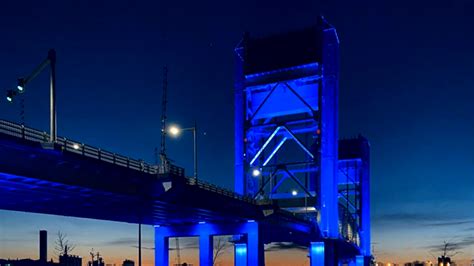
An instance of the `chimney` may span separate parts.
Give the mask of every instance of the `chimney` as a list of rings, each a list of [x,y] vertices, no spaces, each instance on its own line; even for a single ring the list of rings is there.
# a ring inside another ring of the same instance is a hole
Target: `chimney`
[[[39,250],[39,258],[40,262],[45,263],[47,262],[47,231],[45,230],[40,230]]]

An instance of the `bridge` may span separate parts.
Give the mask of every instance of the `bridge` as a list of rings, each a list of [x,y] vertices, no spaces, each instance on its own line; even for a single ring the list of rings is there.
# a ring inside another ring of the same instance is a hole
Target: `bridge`
[[[213,248],[213,235],[233,235],[235,265],[264,266],[264,244],[275,242],[291,242],[307,247],[311,265],[370,265],[369,177],[369,144],[364,137],[338,141],[337,124],[337,66],[339,41],[335,29],[322,19],[316,27],[286,34],[257,39],[246,36],[236,49],[235,120],[235,191],[230,191],[186,176],[182,168],[171,165],[166,169],[59,136],[51,143],[49,134],[16,123],[0,120],[0,209],[79,217],[151,225],[155,227],[155,266],[169,266],[168,238],[199,236],[199,260],[201,266],[212,266]]]

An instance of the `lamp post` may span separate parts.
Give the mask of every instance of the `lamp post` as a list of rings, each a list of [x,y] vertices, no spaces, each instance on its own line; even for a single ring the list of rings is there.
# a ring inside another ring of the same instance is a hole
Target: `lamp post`
[[[198,170],[197,141],[197,124],[195,120],[193,127],[186,128],[182,128],[182,129],[175,125],[169,127],[168,131],[170,135],[174,136],[175,137],[179,136],[182,131],[192,131],[193,133],[193,142],[194,162],[194,177],[197,181],[198,175]]]
[[[57,138],[57,127],[56,104],[56,53],[54,49],[49,50],[47,58],[35,68],[31,74],[27,78],[18,78],[17,90],[8,90],[6,98],[8,102],[12,102],[14,97],[17,95],[25,92],[26,85],[34,79],[48,66],[50,66],[50,130],[49,143],[55,143]]]

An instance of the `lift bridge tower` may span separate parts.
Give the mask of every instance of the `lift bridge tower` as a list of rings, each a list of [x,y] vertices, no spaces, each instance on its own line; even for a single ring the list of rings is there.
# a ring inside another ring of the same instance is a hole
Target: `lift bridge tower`
[[[337,261],[369,266],[370,256],[370,224],[369,149],[368,141],[362,137],[346,140],[338,141],[338,85],[339,63],[339,41],[336,29],[321,17],[315,27],[261,38],[252,38],[247,33],[236,49],[235,112],[235,192],[253,197],[259,201],[270,202],[299,216],[312,220],[320,232],[326,246],[324,265],[337,265]],[[336,254],[338,241],[351,242],[357,247],[359,254],[351,261],[344,261]]]

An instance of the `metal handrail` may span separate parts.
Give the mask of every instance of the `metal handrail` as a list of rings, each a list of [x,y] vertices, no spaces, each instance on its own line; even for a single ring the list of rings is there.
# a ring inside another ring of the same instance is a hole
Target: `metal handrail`
[[[142,160],[133,159],[95,147],[62,137],[58,137],[56,143],[62,150],[95,159],[142,172],[150,174],[158,174],[158,167],[147,163]],[[35,142],[47,142],[49,139],[49,135],[45,132],[41,131],[8,121],[4,120],[0,120],[0,132],[8,135]]]
[[[186,180],[187,184],[191,185],[195,185],[202,189],[213,192],[236,199],[253,204],[257,203],[255,199],[253,197],[242,195],[228,189],[226,189],[222,188],[210,183],[194,178],[187,178]]]

